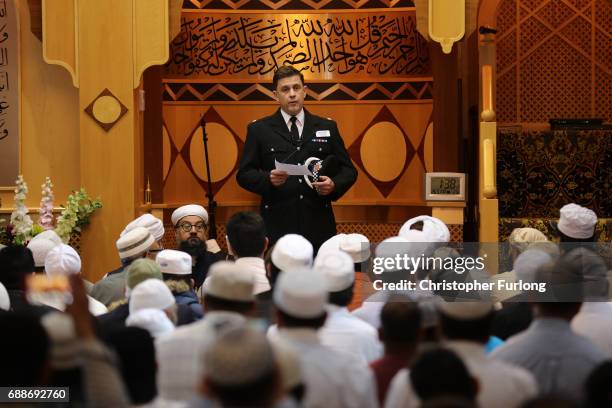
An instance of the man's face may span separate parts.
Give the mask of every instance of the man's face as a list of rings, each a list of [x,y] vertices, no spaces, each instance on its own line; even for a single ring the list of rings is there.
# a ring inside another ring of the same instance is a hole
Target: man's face
[[[186,216],[181,219],[175,227],[176,231],[177,243],[179,244],[182,242],[197,239],[202,242],[206,242],[207,232],[207,227],[203,220],[197,216]]]
[[[299,75],[294,75],[294,76],[283,78],[278,81],[274,93],[277,98],[282,109],[288,114],[293,116],[298,114],[302,110],[305,94],[305,87],[302,83]]]

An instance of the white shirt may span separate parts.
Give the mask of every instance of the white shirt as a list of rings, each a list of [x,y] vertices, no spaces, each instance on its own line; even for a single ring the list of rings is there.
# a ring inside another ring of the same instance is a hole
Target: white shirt
[[[271,342],[282,342],[288,347],[292,348],[299,357],[306,389],[303,404],[304,408],[374,408],[378,407],[374,377],[369,367],[347,353],[332,350],[321,344],[316,331],[312,329],[298,328],[280,328],[276,336],[268,336]]]
[[[319,337],[323,345],[330,347],[331,349],[345,351],[366,363],[373,361],[381,357],[383,348],[378,338],[378,333],[376,329],[359,318],[351,314],[346,307],[340,307],[333,305],[328,305],[327,309],[328,315],[325,324],[319,331]]]
[[[246,321],[244,317],[236,313],[220,311],[212,311],[205,314],[203,319],[194,323],[179,327],[173,332],[156,340],[155,344],[158,368],[157,381],[159,397],[173,401],[189,401],[197,396],[199,386],[203,377],[203,354],[217,336],[219,330],[227,327],[243,325]]]
[[[577,333],[589,339],[599,347],[604,352],[612,358],[612,303],[604,302],[586,302],[582,304],[580,312],[574,317],[571,323],[572,329]]]
[[[297,121],[296,119],[296,124],[300,138],[301,138],[304,125],[305,116],[303,107],[300,112],[296,115]],[[291,120],[292,115],[290,115],[281,109],[280,110],[284,120],[290,132],[292,124],[290,118]]]
[[[35,304],[44,305],[51,307],[60,311],[65,311],[66,305],[62,299],[54,297],[48,296],[50,297],[44,297],[38,298],[31,303]],[[107,313],[108,311],[107,307],[99,301],[88,295],[87,294],[88,302],[88,308],[90,313],[94,316],[98,316]]]
[[[535,379],[527,370],[499,361],[488,358],[484,351],[484,345],[473,342],[463,341],[449,341],[444,345],[460,356],[470,372],[479,381],[478,406],[482,408],[511,408],[520,406],[527,400],[537,395],[537,387]],[[402,369],[392,380],[385,403],[385,408],[406,407],[419,407],[421,402],[411,386],[408,369]]]
[[[264,261],[262,258],[256,257],[245,257],[236,259],[235,263],[253,272],[254,280],[253,294],[256,295],[263,292],[269,291],[271,288],[267,277],[266,276],[266,271]]]

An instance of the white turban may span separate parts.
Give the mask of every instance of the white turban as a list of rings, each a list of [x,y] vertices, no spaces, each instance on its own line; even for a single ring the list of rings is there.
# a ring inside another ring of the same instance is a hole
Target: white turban
[[[427,239],[426,242],[439,242],[446,243],[450,241],[450,232],[446,224],[437,218],[426,215],[415,217],[407,221],[401,228],[398,235],[403,236],[410,230],[412,225],[418,222],[422,222],[423,226],[422,231]]]
[[[171,220],[173,225],[176,226],[181,219],[187,216],[198,216],[203,220],[205,224],[208,224],[208,214],[205,208],[199,205],[194,204],[190,204],[178,208],[172,213]]]
[[[152,234],[156,241],[158,241],[162,239],[164,235],[165,231],[162,221],[152,215],[147,213],[137,218],[128,224],[119,236],[123,237],[127,233],[131,231],[137,227],[143,227],[147,229]]]
[[[65,244],[61,244],[54,247],[48,254],[45,259],[45,271],[48,276],[65,276],[79,274],[81,271],[81,259],[77,252],[71,247]]]

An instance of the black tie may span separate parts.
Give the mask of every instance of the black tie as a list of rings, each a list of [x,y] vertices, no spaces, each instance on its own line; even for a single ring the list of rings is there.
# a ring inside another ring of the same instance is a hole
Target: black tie
[[[293,143],[299,143],[300,138],[299,135],[299,131],[296,123],[297,119],[297,117],[295,116],[291,116],[290,120],[291,124],[290,131]]]

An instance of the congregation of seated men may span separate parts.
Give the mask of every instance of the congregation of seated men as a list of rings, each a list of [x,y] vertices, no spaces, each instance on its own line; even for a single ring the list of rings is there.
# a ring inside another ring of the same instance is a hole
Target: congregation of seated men
[[[466,298],[448,291],[373,291],[371,282],[380,278],[367,269],[374,257],[461,256],[450,244],[449,228],[437,218],[423,215],[406,221],[397,234],[374,246],[362,233],[337,234],[317,249],[301,235],[288,234],[271,244],[261,215],[251,212],[237,212],[227,221],[223,247],[208,237],[209,217],[203,206],[192,204],[175,209],[171,217],[176,249],[164,249],[164,222],[147,213],[129,223],[117,238],[117,267],[95,283],[84,280],[80,255],[50,230],[38,234],[26,245],[0,248],[0,387],[70,387],[70,406],[121,407],[391,407],[612,407],[612,305],[609,301],[609,260],[593,247],[597,218],[592,210],[570,203],[561,208],[555,227],[559,246],[534,228],[516,228],[509,237],[511,266],[487,278],[492,282],[556,282],[559,296],[500,289]],[[382,274],[386,282],[430,280],[436,282],[473,279],[470,274],[435,268],[410,271],[388,266]],[[69,284],[64,294],[32,290],[27,284],[35,275],[65,278]]]

